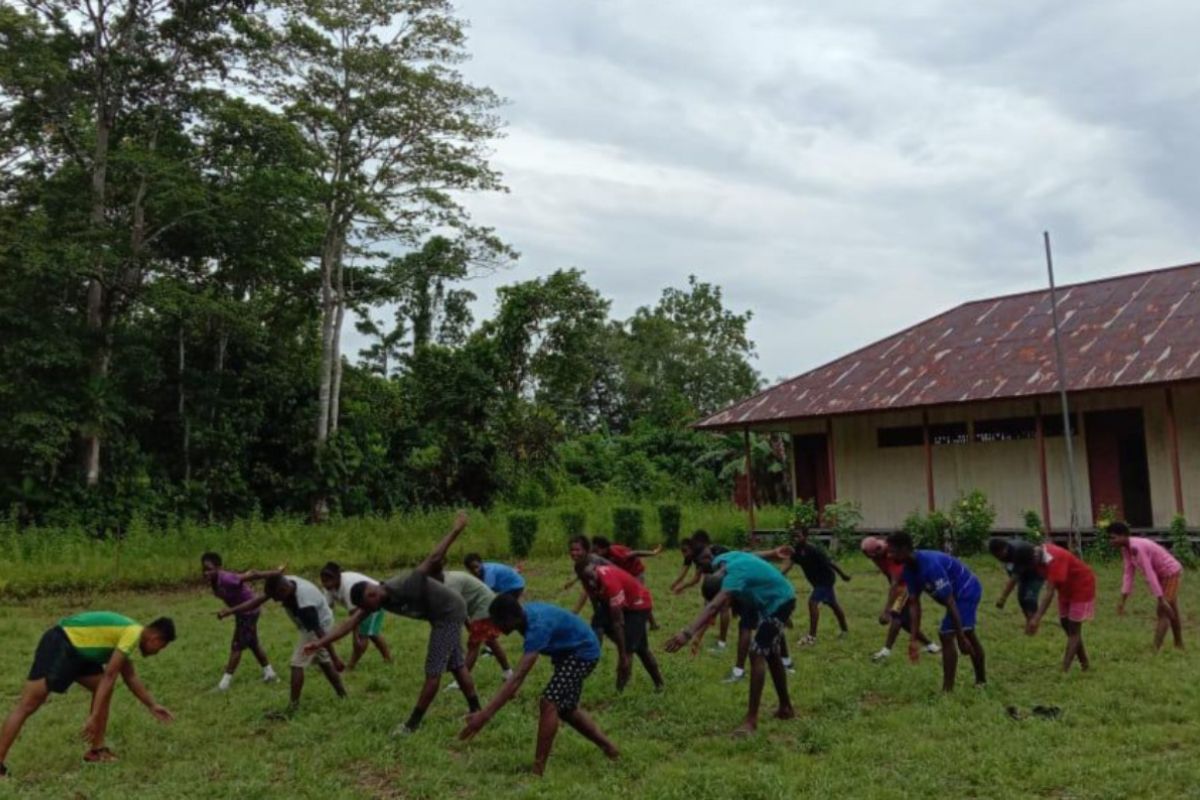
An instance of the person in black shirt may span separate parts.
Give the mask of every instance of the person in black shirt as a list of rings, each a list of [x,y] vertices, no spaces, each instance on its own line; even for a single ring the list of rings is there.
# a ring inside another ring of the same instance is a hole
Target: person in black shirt
[[[791,547],[781,547],[776,553],[788,561],[782,571],[786,574],[795,564],[800,567],[812,588],[808,601],[809,619],[809,633],[798,641],[800,646],[810,646],[816,643],[821,604],[828,605],[836,618],[840,629],[840,636],[846,636],[848,629],[845,614],[836,597],[835,586],[838,576],[849,582],[850,576],[834,563],[824,549],[809,542],[807,529],[799,528],[793,532]]]
[[[1009,578],[1005,588],[996,603],[997,609],[1003,609],[1010,594],[1016,589],[1018,593],[1018,601],[1027,622],[1037,614],[1039,603],[1039,596],[1045,580],[1033,565],[1034,561],[1033,557],[1034,545],[1021,539],[992,537],[987,544],[991,554],[1004,564],[1004,568]]]

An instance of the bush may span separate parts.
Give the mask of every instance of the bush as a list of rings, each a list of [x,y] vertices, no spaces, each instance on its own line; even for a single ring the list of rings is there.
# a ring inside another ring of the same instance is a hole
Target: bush
[[[1197,556],[1188,532],[1186,518],[1182,515],[1176,515],[1173,519],[1169,529],[1172,553],[1182,566],[1188,569],[1196,568],[1198,561]]]
[[[682,514],[680,506],[673,504],[658,505],[657,511],[662,542],[667,547],[672,548],[677,547],[681,528]]]
[[[512,504],[518,508],[531,510],[545,507],[549,503],[548,494],[544,486],[536,480],[526,479],[521,481],[512,495],[511,500]]]
[[[532,550],[536,538],[538,527],[538,515],[531,513],[511,513],[507,520],[508,525],[509,545],[512,555],[518,558],[523,558],[528,556]]]
[[[635,549],[640,546],[644,526],[643,513],[640,508],[631,506],[621,506],[613,509],[613,517],[614,539],[619,543]]]
[[[584,535],[586,530],[587,518],[586,512],[576,509],[565,509],[559,513],[559,518],[565,539],[569,540],[575,537]]]
[[[985,493],[977,489],[960,496],[950,513],[950,520],[955,552],[960,555],[973,555],[982,551],[992,530],[996,515],[995,508],[989,501]]]
[[[793,529],[801,528],[807,530],[817,527],[819,520],[815,499],[809,499],[796,502],[793,508],[790,523],[790,527]]]
[[[914,510],[905,520],[901,528],[912,537],[915,547],[919,549],[936,550],[944,550],[952,529],[951,519],[943,511],[935,510],[926,515]]]
[[[1045,531],[1043,522],[1038,512],[1031,509],[1022,512],[1026,540],[1033,543],[1041,543],[1045,537]]]
[[[857,533],[858,527],[863,518],[860,506],[856,503],[845,501],[836,501],[825,506],[823,513],[825,526],[831,530],[833,536],[832,543],[835,552],[850,546]]]
[[[1096,535],[1092,543],[1087,549],[1086,555],[1089,559],[1103,561],[1113,560],[1119,557],[1117,550],[1111,545],[1107,533],[1111,524],[1119,519],[1119,513],[1115,507],[1102,505],[1096,515],[1095,524]]]

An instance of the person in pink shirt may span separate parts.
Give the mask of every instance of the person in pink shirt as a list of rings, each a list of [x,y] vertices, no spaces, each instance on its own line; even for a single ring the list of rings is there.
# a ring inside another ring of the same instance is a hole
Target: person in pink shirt
[[[1123,585],[1117,613],[1124,616],[1126,602],[1133,589],[1135,571],[1141,571],[1151,593],[1157,599],[1157,622],[1154,643],[1156,651],[1162,648],[1168,626],[1173,634],[1176,649],[1183,649],[1181,617],[1178,606],[1178,593],[1183,567],[1164,547],[1149,539],[1132,536],[1127,524],[1115,521],[1109,528],[1108,532],[1112,545],[1121,551],[1124,564]]]

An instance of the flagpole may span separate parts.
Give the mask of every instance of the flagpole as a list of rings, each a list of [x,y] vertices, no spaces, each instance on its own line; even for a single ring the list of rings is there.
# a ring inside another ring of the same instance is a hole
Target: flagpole
[[[1065,439],[1069,489],[1071,502],[1069,548],[1077,553],[1081,551],[1081,544],[1073,437],[1069,407],[1066,364],[1061,339],[1061,330],[1057,306],[1058,302],[1049,232],[1044,231],[1043,236],[1048,274],[1058,379]]]

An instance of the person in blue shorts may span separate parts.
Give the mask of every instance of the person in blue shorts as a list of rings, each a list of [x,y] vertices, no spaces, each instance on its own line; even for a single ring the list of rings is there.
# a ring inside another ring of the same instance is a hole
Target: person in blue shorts
[[[782,571],[786,575],[795,564],[800,567],[812,589],[808,600],[809,632],[797,642],[802,647],[816,645],[821,604],[828,606],[834,615],[840,630],[839,637],[845,637],[848,632],[846,616],[837,599],[835,587],[838,576],[845,582],[851,578],[833,561],[825,550],[809,541],[806,528],[798,527],[793,532],[791,546],[784,546],[773,552],[760,555],[784,559],[786,563]]]
[[[943,691],[953,691],[956,676],[959,648],[972,659],[977,687],[986,685],[985,655],[975,631],[977,611],[982,598],[982,585],[976,576],[959,560],[945,553],[929,550],[915,550],[911,536],[907,532],[897,531],[887,537],[889,557],[894,561],[904,565],[902,580],[907,588],[911,631],[920,631],[921,611],[920,596],[924,591],[947,610],[939,631],[942,647],[943,673]],[[909,657],[914,663],[919,657],[920,643],[915,635],[910,634]]]
[[[481,556],[477,553],[469,553],[463,561],[467,571],[483,582],[497,595],[505,594],[510,595],[516,599],[521,599],[526,585],[525,581],[518,568],[514,568],[506,565],[494,562],[484,562]]]
[[[577,615],[555,606],[542,603],[529,603],[523,606],[512,595],[498,595],[489,608],[490,619],[504,635],[518,630],[524,638],[524,653],[512,677],[485,708],[469,715],[459,739],[467,740],[476,735],[517,692],[542,654],[550,657],[554,670],[541,698],[533,773],[543,775],[560,722],[564,721],[600,748],[610,760],[618,759],[619,751],[598,726],[579,706],[584,681],[595,669],[600,657],[599,640],[589,625]]]
[[[1010,594],[1016,589],[1020,606],[1027,623],[1037,615],[1040,595],[1045,580],[1032,565],[1034,561],[1033,554],[1034,544],[1015,538],[1009,539],[994,537],[988,540],[988,548],[992,555],[1003,564],[1009,580],[996,603],[997,609],[1003,609]]]
[[[734,733],[740,737],[756,732],[766,674],[769,669],[779,703],[775,716],[784,721],[796,716],[788,694],[787,671],[782,659],[782,646],[785,631],[796,604],[795,590],[789,580],[769,562],[751,553],[739,552],[726,553],[713,559],[710,551],[705,551],[696,563],[703,569],[711,563],[714,581],[720,580],[720,590],[694,621],[669,640],[666,645],[667,652],[677,652],[714,620],[724,608],[736,602],[755,612],[757,625],[752,639],[750,656],[751,672],[749,704],[745,720]]]

